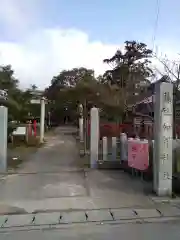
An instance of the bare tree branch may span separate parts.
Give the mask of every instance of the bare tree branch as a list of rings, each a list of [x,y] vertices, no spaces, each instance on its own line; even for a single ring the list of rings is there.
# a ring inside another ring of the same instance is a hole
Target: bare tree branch
[[[167,59],[163,59],[159,57],[155,54],[154,55],[154,56],[164,67],[166,73],[170,78],[172,82],[171,76],[173,76],[177,82],[178,78],[178,75],[175,74],[173,68],[175,67],[176,63],[175,61],[171,61],[172,67],[169,66],[168,63],[169,60]],[[160,72],[159,73],[163,75],[160,71],[161,70],[156,69]]]

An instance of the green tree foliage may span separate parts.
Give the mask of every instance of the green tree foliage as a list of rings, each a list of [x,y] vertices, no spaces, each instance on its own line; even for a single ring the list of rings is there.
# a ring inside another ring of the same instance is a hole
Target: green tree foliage
[[[59,75],[53,77],[51,81],[51,85],[45,91],[45,93],[48,98],[48,99],[53,100],[57,97],[59,96],[59,91],[63,89],[67,89],[75,87],[79,82],[85,79],[89,79],[93,78],[94,74],[94,71],[90,69],[91,70],[84,68],[73,68],[75,69],[68,70],[64,70],[58,74]]]
[[[104,63],[108,64],[113,68],[105,72],[104,77],[104,82],[108,82],[112,85],[116,85],[124,89],[124,94],[123,99],[126,101],[131,100],[129,101],[134,101],[134,96],[139,95],[141,90],[144,85],[148,85],[150,83],[149,79],[153,76],[153,72],[150,66],[151,61],[149,60],[152,56],[152,50],[148,49],[146,44],[133,41],[126,41],[124,45],[123,51],[119,50],[109,59],[104,59]]]
[[[51,111],[53,112],[53,116],[55,117],[57,121],[62,120],[65,116],[65,114],[69,115],[71,119],[75,117],[75,115],[77,112],[77,105],[79,102],[83,102],[88,99],[90,100],[91,97],[95,87],[93,86],[97,83],[94,77],[94,71],[90,69],[88,69],[81,67],[83,68],[76,68],[69,70],[65,70],[61,72],[56,76],[52,78],[51,83],[51,85],[45,90],[45,94],[48,99],[52,102],[51,107]]]
[[[144,85],[148,85],[153,72],[150,67],[150,59],[152,56],[152,51],[147,48],[146,44],[133,41],[125,41],[123,52],[119,50],[109,59],[105,59],[104,62],[110,65],[111,69],[107,71],[102,75],[96,78],[92,69],[80,68],[76,68],[69,70],[65,70],[61,72],[56,76],[52,77],[51,84],[46,90],[45,93],[48,99],[55,103],[52,104],[54,113],[60,117],[64,116],[66,114],[65,109],[76,112],[78,103],[81,103],[87,106],[95,105],[104,110],[100,112],[106,116],[111,115],[114,115],[117,120],[122,115],[128,103],[135,101],[133,97],[137,97],[135,91],[138,95],[144,89]]]
[[[8,96],[7,100],[4,100],[1,96],[0,103],[2,105],[4,105],[8,107],[8,117],[9,121],[17,121],[17,122],[21,121],[21,122],[26,120],[29,110],[30,112],[30,107],[31,107],[29,103],[32,96],[29,90],[24,90],[24,91],[19,88],[19,82],[14,76],[14,72],[9,64],[6,66],[0,66],[0,89],[3,90],[7,91]],[[9,127],[8,131],[9,133],[14,129],[11,124]]]

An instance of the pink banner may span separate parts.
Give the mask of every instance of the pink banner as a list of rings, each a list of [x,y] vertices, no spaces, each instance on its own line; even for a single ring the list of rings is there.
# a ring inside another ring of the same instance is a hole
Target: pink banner
[[[128,166],[135,169],[140,170],[142,171],[147,169],[149,166],[149,148],[148,141],[132,140],[128,140]]]

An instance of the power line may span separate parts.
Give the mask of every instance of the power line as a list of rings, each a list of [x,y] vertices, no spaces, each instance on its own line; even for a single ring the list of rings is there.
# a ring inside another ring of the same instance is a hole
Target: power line
[[[153,49],[154,51],[154,46],[156,38],[157,31],[158,27],[159,18],[160,10],[160,0],[156,0],[156,17],[154,25],[154,29],[153,33],[152,42]]]

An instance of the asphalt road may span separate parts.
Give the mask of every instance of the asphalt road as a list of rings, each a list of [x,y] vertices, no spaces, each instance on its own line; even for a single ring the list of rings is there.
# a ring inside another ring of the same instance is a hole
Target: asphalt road
[[[0,239],[3,240],[25,240],[23,239],[30,240],[34,239],[43,240],[59,240],[59,239],[63,240],[67,239],[80,240],[107,240],[111,239],[126,240],[157,240],[161,239],[166,240],[180,240],[180,222],[174,223],[167,223],[145,224],[132,224],[110,225],[100,225],[96,226],[91,224],[85,227],[79,227],[75,226],[62,229],[47,230],[23,231],[19,231],[4,233],[0,233]]]

